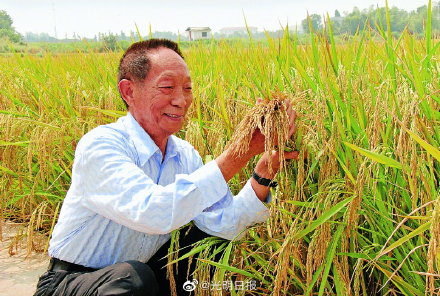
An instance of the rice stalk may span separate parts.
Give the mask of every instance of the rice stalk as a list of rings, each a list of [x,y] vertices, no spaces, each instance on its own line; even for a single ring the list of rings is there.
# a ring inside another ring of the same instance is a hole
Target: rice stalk
[[[428,259],[427,265],[428,265],[427,273],[429,274],[426,278],[426,287],[425,294],[434,295],[438,295],[438,287],[436,293],[436,287],[435,283],[439,280],[433,275],[435,274],[440,275],[440,197],[438,197],[434,205],[433,212],[431,220],[431,226],[430,231],[431,237],[429,243],[427,255]]]
[[[264,147],[266,152],[272,153],[273,150],[285,151],[287,147],[289,128],[288,122],[289,122],[284,101],[288,98],[286,95],[279,93],[273,95],[273,99],[267,99],[261,104],[256,105],[248,111],[244,118],[236,129],[227,147],[232,153],[238,156],[242,156],[248,151],[250,142],[255,132],[258,130],[264,135],[265,139]],[[280,170],[285,169],[285,160],[281,152],[279,158],[280,166]],[[268,166],[270,174],[272,171],[272,160],[269,156]]]

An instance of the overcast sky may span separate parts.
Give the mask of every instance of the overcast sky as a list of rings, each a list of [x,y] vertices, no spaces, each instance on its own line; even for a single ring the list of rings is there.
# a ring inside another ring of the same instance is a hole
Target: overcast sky
[[[243,11],[249,25],[256,27],[260,30],[277,30],[281,28],[279,24],[293,26],[306,17],[307,12],[322,14],[328,12],[332,17],[336,8],[341,12],[351,12],[355,6],[361,9],[367,8],[372,5],[381,7],[385,5],[385,0],[360,0],[356,1],[342,0],[310,0],[306,1],[294,0],[215,0],[164,0],[160,1],[142,0],[117,1],[106,0],[0,0],[0,10],[5,10],[13,19],[16,30],[21,33],[31,32],[38,33],[45,32],[55,37],[55,31],[58,38],[71,37],[75,33],[81,37],[94,37],[98,32],[107,33],[115,33],[135,31],[135,22],[142,34],[147,36],[150,23],[153,31],[162,31],[183,32],[188,26],[208,26],[215,32],[224,27],[239,26],[244,26]],[[395,6],[410,11],[427,4],[429,0],[388,0],[389,6]]]

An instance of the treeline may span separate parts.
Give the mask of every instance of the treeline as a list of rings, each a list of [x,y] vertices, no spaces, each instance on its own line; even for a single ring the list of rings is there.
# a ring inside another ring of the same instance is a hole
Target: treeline
[[[23,47],[28,46],[24,43],[75,43],[82,41],[100,44],[99,50],[115,50],[135,40],[139,39],[138,33],[133,31],[127,34],[122,31],[119,33],[100,33],[92,38],[83,38],[75,33],[72,37],[56,38],[46,33],[39,33],[39,34],[28,32],[23,36],[15,30],[12,25],[13,21],[6,11],[0,9],[0,52],[5,52],[17,50],[17,45]],[[366,28],[371,28],[375,30],[386,27],[386,8],[370,6],[369,8],[361,10],[356,7],[350,12],[344,12],[341,14],[337,9],[330,18],[334,35],[353,35],[359,30],[363,30]],[[400,33],[405,29],[414,34],[422,34],[425,30],[428,11],[427,4],[409,12],[396,7],[388,8],[391,25],[391,31],[396,34]],[[293,30],[300,34],[309,33],[311,28],[314,32],[322,31],[328,21],[327,16],[323,16],[316,14],[312,14],[307,18],[303,19],[299,25],[295,26],[289,26],[289,30]],[[440,1],[436,1],[432,3],[432,29],[434,36],[440,36]],[[153,32],[141,38],[148,38],[151,36],[157,38],[165,38],[177,41],[188,41],[185,32],[176,33],[172,32]],[[278,31],[257,32],[252,34],[252,38],[257,39],[266,39],[267,35],[277,38],[284,35],[281,27]],[[230,39],[248,37],[247,30],[240,32],[236,32],[231,35],[225,35],[215,32],[211,34],[214,39],[221,39],[226,38]]]
[[[83,40],[88,41],[102,41],[110,38],[114,38],[118,41],[130,41],[134,39],[138,39],[138,33],[133,31],[128,34],[122,31],[119,34],[115,33],[99,33],[92,38],[85,38],[75,33],[74,33],[72,37],[65,36],[64,38],[56,38],[51,36],[47,33],[35,33],[29,32],[25,33],[24,37],[24,41],[29,42],[75,42]],[[159,38],[165,38],[174,40],[178,39],[179,35],[175,33],[171,32],[153,32],[154,37]]]
[[[371,5],[369,8],[361,10],[356,7],[351,12],[347,12],[342,15],[337,9],[333,17],[329,17],[332,24],[333,34],[338,35],[343,34],[354,35],[358,30],[362,30],[368,27],[375,29],[379,27],[386,28],[386,8],[382,7],[378,8]],[[414,10],[409,12],[405,10],[394,7],[388,9],[390,17],[391,29],[392,32],[399,33],[406,29],[415,34],[420,34],[424,32],[425,24],[427,18],[428,8],[426,4]],[[308,18],[304,19],[301,24],[303,31],[306,33],[310,32],[310,27],[316,32],[324,28],[324,20],[319,14],[313,14]],[[438,34],[440,31],[440,1],[432,3],[432,30]]]
[[[334,15],[330,17],[334,35],[353,35],[359,30],[363,30],[369,27],[376,31],[379,27],[386,28],[386,7],[381,7],[369,6],[371,7],[361,10],[355,6],[351,12],[346,12],[340,13],[339,10],[335,10]],[[391,31],[395,33],[400,33],[406,29],[415,34],[423,34],[426,23],[428,6],[424,5],[410,12],[396,7],[389,8],[389,12],[391,24]],[[100,33],[92,38],[82,38],[74,33],[72,38],[58,39],[50,36],[46,33],[34,34],[36,33],[26,33],[24,39],[27,42],[72,42],[81,40],[92,41],[100,41],[104,43],[108,49],[113,49],[117,47],[117,42],[124,41],[130,41],[138,39],[138,33],[133,31],[127,34],[122,31],[119,33]],[[299,33],[309,33],[311,26],[315,32],[322,30],[327,17],[316,14],[312,14],[307,18],[303,19],[300,25],[296,27],[290,27],[290,29]],[[165,38],[173,40],[188,41],[185,32],[176,33],[167,31],[156,31],[151,33],[151,36],[157,38]],[[440,1],[432,3],[432,29],[435,34],[440,34]],[[252,33],[253,39],[265,39],[268,35],[272,37],[278,37],[283,35],[283,30],[272,31]],[[249,36],[245,30],[242,32],[236,32],[231,35],[225,35],[214,31],[211,36],[216,39],[225,38],[240,38]],[[143,37],[147,39],[150,35]]]

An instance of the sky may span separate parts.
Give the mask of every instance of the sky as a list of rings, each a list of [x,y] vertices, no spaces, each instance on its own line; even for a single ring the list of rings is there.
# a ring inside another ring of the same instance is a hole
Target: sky
[[[316,13],[322,15],[328,12],[333,17],[336,8],[341,14],[352,11],[353,7],[363,9],[372,6],[385,6],[385,0],[360,0],[356,1],[342,0],[310,0],[306,1],[294,0],[214,0],[164,0],[160,1],[142,0],[117,1],[111,0],[75,0],[0,0],[0,10],[5,10],[13,19],[13,25],[17,31],[23,34],[27,32],[40,33],[44,32],[58,38],[71,38],[74,34],[83,38],[92,38],[99,33],[115,33],[136,31],[136,24],[143,36],[148,34],[150,24],[153,31],[169,31],[183,34],[186,28],[192,26],[210,27],[214,33],[225,27],[239,27],[245,25],[244,14],[249,26],[257,27],[260,31],[267,30],[271,31],[279,29],[287,24],[292,27],[298,24],[309,14]],[[395,6],[410,11],[427,4],[429,0],[388,0],[389,7]]]

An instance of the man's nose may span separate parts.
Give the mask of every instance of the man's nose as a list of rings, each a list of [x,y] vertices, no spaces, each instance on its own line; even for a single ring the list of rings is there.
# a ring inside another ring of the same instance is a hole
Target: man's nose
[[[187,99],[186,97],[183,89],[178,88],[174,91],[173,96],[173,98],[171,102],[172,105],[178,107],[182,108],[186,107],[187,103]]]

